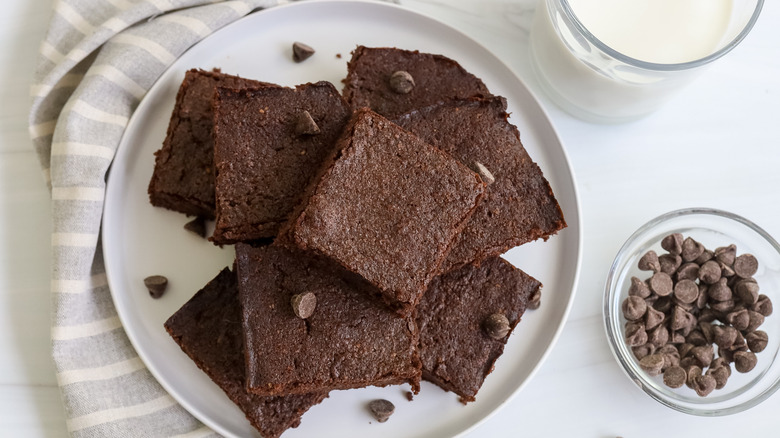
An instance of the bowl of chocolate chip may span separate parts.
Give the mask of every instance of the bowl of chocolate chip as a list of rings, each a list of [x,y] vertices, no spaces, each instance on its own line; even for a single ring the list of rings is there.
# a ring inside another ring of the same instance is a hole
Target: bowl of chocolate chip
[[[766,399],[780,387],[780,361],[776,360],[780,346],[780,316],[774,315],[772,305],[780,301],[780,246],[768,233],[747,219],[731,213],[714,209],[696,208],[673,211],[657,217],[638,229],[619,250],[608,274],[604,302],[605,327],[612,352],[627,376],[649,396],[670,408],[693,415],[718,416],[736,413],[754,406]]]

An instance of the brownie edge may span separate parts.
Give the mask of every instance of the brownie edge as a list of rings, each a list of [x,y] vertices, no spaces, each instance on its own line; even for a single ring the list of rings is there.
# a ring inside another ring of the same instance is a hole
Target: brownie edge
[[[270,397],[264,397],[247,393],[245,386],[245,363],[243,337],[241,331],[240,316],[236,275],[226,267],[165,322],[165,329],[181,348],[226,394],[244,413],[252,425],[266,438],[277,438],[287,429],[300,425],[301,417],[310,407],[319,403],[327,397],[327,393],[319,393]]]
[[[530,295],[541,287],[541,283],[498,256],[486,260],[479,266],[467,265],[436,278],[432,283],[417,308],[417,321],[420,328],[420,352],[423,365],[423,378],[459,395],[462,403],[473,402],[485,379],[493,370],[496,361],[502,354],[507,340],[525,312]],[[498,340],[491,337],[484,330],[485,319],[494,314],[500,314],[507,318],[509,332]]]

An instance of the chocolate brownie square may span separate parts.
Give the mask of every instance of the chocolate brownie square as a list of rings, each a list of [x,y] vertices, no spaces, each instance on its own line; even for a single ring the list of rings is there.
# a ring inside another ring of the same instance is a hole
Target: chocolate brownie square
[[[270,84],[225,74],[217,70],[211,71],[193,69],[187,71],[178,91],[174,108],[162,148],[155,153],[155,167],[148,189],[151,204],[190,215],[214,219],[215,211],[213,122],[212,101],[216,86],[224,86],[234,88],[272,86]]]
[[[280,241],[331,259],[376,286],[387,303],[403,314],[408,314],[419,300],[450,250],[453,243],[481,199],[485,187],[477,175],[449,155],[431,146],[369,109],[361,109],[356,112],[338,143],[337,152],[323,168],[315,186],[309,188],[306,196],[281,233]]]
[[[420,353],[423,364],[423,378],[459,395],[462,403],[473,401],[485,378],[493,370],[495,362],[503,352],[507,339],[525,312],[530,295],[542,287],[539,282],[499,257],[486,259],[480,266],[466,265],[435,278],[417,308],[417,320],[420,331]],[[496,340],[485,331],[485,320],[493,314],[503,315],[508,321],[508,334]]]
[[[299,202],[302,193],[323,160],[332,150],[335,142],[352,113],[333,85],[327,81],[288,88],[284,87],[236,90],[218,88],[215,100],[215,161],[217,170],[216,185],[216,228],[211,241],[221,244],[275,237],[280,226]]]
[[[245,358],[236,275],[226,267],[211,281],[165,322],[165,328],[179,346],[228,396],[245,414],[250,423],[266,438],[278,438],[286,429],[299,426],[303,414],[312,406],[317,404],[327,397],[327,392],[271,397],[264,397],[247,393],[245,385]]]
[[[381,386],[408,383],[418,392],[421,372],[417,346],[419,335],[413,317],[402,317],[370,297],[359,283],[352,283],[334,269],[304,255],[276,245],[256,247],[240,242],[236,247],[240,302],[243,310],[242,320],[246,346],[247,382],[248,391],[261,395],[292,394],[354,388],[372,385]],[[315,295],[316,303],[312,314],[303,319],[296,314],[292,301],[294,296],[308,293]]]
[[[566,226],[564,216],[549,184],[538,165],[530,157],[523,145],[517,128],[509,122],[505,99],[498,97],[486,99],[473,99],[445,102],[409,112],[396,120],[399,125],[421,137],[425,141],[443,150],[473,169],[478,169],[480,164],[489,174],[482,177],[488,183],[484,198],[463,230],[442,268],[445,272],[466,263],[479,262],[487,257],[499,255],[515,246],[541,238],[546,239]]]
[[[353,109],[368,107],[380,114],[391,119],[416,108],[424,107],[444,100],[464,98],[475,96],[491,96],[487,88],[481,80],[467,71],[454,60],[441,55],[391,48],[373,48],[358,46],[354,51],[351,59],[348,64],[348,73],[344,83],[343,94]],[[398,71],[409,73],[414,84],[408,92],[396,91],[391,83],[391,77]]]

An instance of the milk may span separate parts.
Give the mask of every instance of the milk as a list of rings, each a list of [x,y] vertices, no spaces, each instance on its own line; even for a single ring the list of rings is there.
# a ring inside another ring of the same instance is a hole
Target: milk
[[[733,6],[732,0],[568,0],[573,12],[584,26],[598,39],[608,46],[625,55],[646,62],[666,64],[690,62],[707,56],[716,51],[727,31]]]
[[[698,74],[698,68],[670,68],[667,64],[678,64],[698,60],[711,54],[730,41],[729,29],[734,27],[732,21],[732,0],[569,0],[573,12],[593,36],[620,54],[615,56],[598,48],[589,36],[583,35],[563,12],[560,0],[540,0],[534,20],[530,42],[534,68],[542,84],[555,101],[570,112],[587,120],[603,122],[618,122],[638,118],[658,108],[677,90],[686,84]]]

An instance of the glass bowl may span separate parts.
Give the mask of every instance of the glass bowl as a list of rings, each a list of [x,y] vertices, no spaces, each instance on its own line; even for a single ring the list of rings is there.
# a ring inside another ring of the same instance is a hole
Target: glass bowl
[[[652,377],[639,367],[639,362],[625,341],[625,319],[622,314],[621,304],[627,298],[632,275],[644,280],[653,272],[639,270],[636,263],[650,249],[661,255],[667,252],[661,248],[660,242],[666,236],[673,233],[680,233],[685,237],[691,237],[711,250],[734,243],[737,248],[737,255],[748,253],[753,254],[759,262],[758,272],[754,276],[760,288],[759,293],[766,295],[780,306],[780,245],[762,229],[750,221],[732,213],[712,209],[696,208],[669,212],[652,220],[638,229],[619,250],[607,277],[603,307],[605,327],[611,350],[627,376],[649,396],[668,407],[689,414],[703,416],[719,416],[737,413],[754,406],[766,399],[780,387],[780,362],[776,360],[780,349],[780,315],[774,314],[766,317],[765,322],[758,328],[769,334],[768,346],[761,352],[756,354],[758,362],[754,369],[745,374],[737,372],[732,364],[732,374],[723,388],[715,390],[706,397],[701,397],[685,385],[676,389],[669,388],[663,382],[662,375]]]

